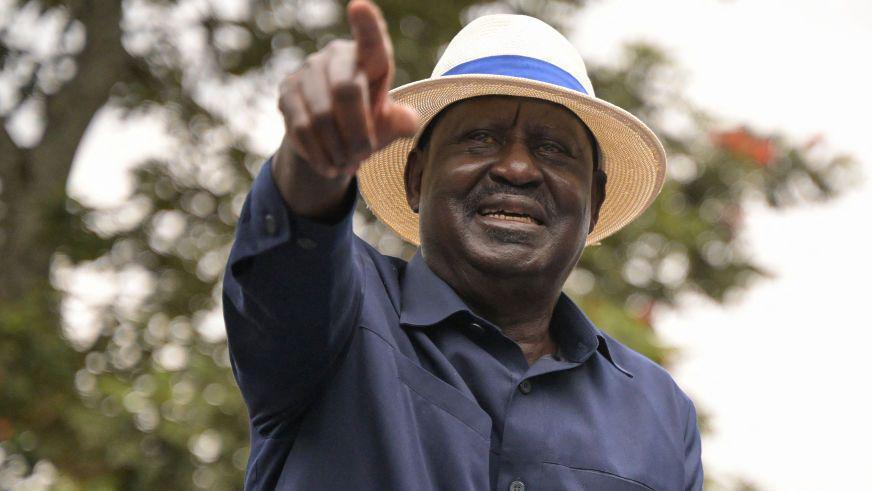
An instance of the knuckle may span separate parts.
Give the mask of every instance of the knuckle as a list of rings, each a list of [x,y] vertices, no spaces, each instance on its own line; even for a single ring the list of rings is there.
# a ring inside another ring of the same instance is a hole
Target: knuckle
[[[327,44],[324,48],[325,51],[346,51],[350,48],[354,48],[354,42],[346,39],[333,39],[327,43]]]
[[[299,74],[302,73],[306,73],[316,69],[319,65],[323,63],[324,54],[323,50],[321,50],[310,54],[303,59],[295,73]]]
[[[295,91],[297,90],[298,84],[298,80],[296,74],[292,74],[282,79],[279,85],[279,89],[280,99],[287,97]]]
[[[311,59],[313,55],[309,55],[303,59],[292,73],[288,78],[294,78],[298,77],[300,73],[303,73],[310,69],[312,63]]]
[[[310,54],[307,58],[309,62],[310,66],[323,63],[325,59],[326,60],[330,58],[331,54],[329,48],[325,46],[319,50],[314,52]]]

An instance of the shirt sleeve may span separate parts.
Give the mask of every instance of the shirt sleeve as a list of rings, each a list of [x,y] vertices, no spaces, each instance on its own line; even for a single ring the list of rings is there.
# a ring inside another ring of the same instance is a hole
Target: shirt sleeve
[[[693,402],[688,399],[689,406],[684,440],[685,446],[685,483],[684,487],[685,491],[702,491],[704,478],[701,457],[701,439],[697,419],[697,414]]]
[[[241,212],[223,283],[223,308],[233,371],[247,405],[252,425],[261,435],[273,438],[285,436],[301,413],[327,380],[351,337],[362,299],[363,274],[355,255],[355,243],[351,225],[356,197],[356,180],[345,199],[343,217],[334,223],[323,223],[295,216],[283,200],[273,180],[269,159],[257,175]]]

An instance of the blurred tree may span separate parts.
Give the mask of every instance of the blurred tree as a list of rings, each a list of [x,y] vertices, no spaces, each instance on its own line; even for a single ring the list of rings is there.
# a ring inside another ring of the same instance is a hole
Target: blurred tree
[[[115,489],[239,489],[247,455],[248,431],[245,409],[232,378],[218,305],[221,276],[238,213],[253,176],[268,152],[258,142],[257,119],[273,109],[277,84],[306,54],[347,33],[340,3],[327,0],[128,0],[120,3],[91,0],[0,0],[0,341],[0,488]],[[761,199],[776,207],[830,197],[841,188],[850,160],[817,156],[777,135],[759,136],[748,128],[726,129],[682,98],[674,68],[664,54],[649,46],[635,44],[616,65],[590,67],[599,96],[637,114],[661,135],[671,160],[670,177],[660,198],[643,217],[598,247],[591,247],[565,287],[599,325],[659,363],[669,364],[672,352],[658,340],[651,314],[657,306],[673,306],[681,293],[695,292],[721,303],[764,272],[747,258],[740,238],[742,207]],[[108,209],[86,205],[67,196],[66,185],[77,147],[95,115],[112,108],[128,118],[155,118],[164,124],[170,149],[137,167],[134,191],[124,203]],[[538,16],[564,31],[583,1],[512,0],[478,3],[464,1],[418,2],[381,1],[395,43],[398,85],[428,76],[441,48],[466,21],[487,12],[519,12]],[[360,207],[355,222],[359,234],[387,253],[409,257],[412,252]],[[76,281],[84,273],[112,293],[96,301]]]

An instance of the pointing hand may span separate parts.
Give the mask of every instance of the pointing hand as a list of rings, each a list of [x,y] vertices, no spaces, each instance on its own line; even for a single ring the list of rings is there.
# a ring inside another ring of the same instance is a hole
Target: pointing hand
[[[326,178],[335,178],[341,175],[353,175],[364,160],[399,137],[415,135],[419,118],[414,109],[394,102],[388,93],[394,74],[393,49],[383,16],[377,6],[367,0],[353,0],[346,9],[354,40],[334,40],[321,50],[307,57],[300,68],[283,81],[280,90],[279,107],[284,117],[286,130],[284,146],[289,146],[292,153],[303,160],[318,174]]]

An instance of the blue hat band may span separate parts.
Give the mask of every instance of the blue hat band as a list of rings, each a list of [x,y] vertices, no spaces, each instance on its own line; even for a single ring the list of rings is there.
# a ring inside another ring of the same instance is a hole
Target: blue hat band
[[[523,78],[556,85],[585,94],[589,94],[579,81],[569,73],[555,65],[539,59],[516,55],[498,55],[472,60],[458,65],[442,74],[445,75],[477,74],[482,75],[499,75]]]

